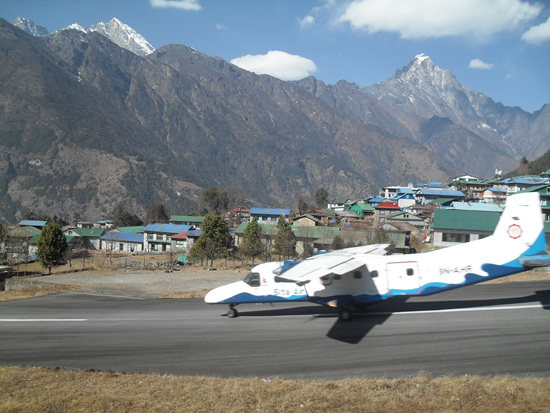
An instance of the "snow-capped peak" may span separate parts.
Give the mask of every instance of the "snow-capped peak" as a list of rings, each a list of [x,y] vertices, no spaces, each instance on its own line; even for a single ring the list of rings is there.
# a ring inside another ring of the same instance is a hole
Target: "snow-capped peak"
[[[77,30],[86,33],[88,32],[88,30],[82,26],[76,23],[74,23],[68,26],[61,30]]]
[[[430,57],[422,53],[417,55],[416,55],[414,59],[416,61],[419,63],[420,63],[425,60],[430,59]]]
[[[118,18],[113,18],[110,22],[106,23],[101,22],[91,27],[89,31],[95,31],[105,36],[118,45],[138,55],[143,56],[150,54],[156,49],[142,36],[129,26],[123,23]]]

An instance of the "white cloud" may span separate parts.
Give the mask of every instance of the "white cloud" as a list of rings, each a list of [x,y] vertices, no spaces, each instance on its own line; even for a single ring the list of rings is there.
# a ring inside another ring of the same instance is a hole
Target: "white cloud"
[[[521,0],[407,0],[355,0],[345,8],[340,21],[349,23],[354,30],[365,30],[370,33],[383,31],[399,33],[402,38],[411,39],[434,38],[452,36],[472,36],[479,39],[484,40],[499,32],[515,28],[521,23],[534,19],[542,9],[541,5],[528,3]]]
[[[296,55],[292,55],[282,51],[269,51],[266,55],[247,55],[231,60],[232,63],[246,70],[259,74],[267,74],[278,78],[282,80],[298,80],[308,76],[318,69],[312,60]]]
[[[472,69],[489,70],[493,68],[494,68],[494,64],[483,62],[482,60],[475,58],[477,59],[472,59],[469,64],[469,68]]]
[[[150,0],[151,7],[166,8],[177,8],[187,10],[198,11],[202,9],[202,7],[199,2],[201,0]]]
[[[225,29],[225,25],[217,23],[216,25],[216,29],[219,30],[223,30]]]
[[[525,42],[536,44],[540,44],[546,41],[550,40],[550,16],[547,21],[540,24],[532,27],[526,32],[522,36],[522,40],[527,41]]]
[[[306,16],[302,19],[297,18],[301,29],[305,29],[313,25],[315,21],[314,17],[310,15]]]

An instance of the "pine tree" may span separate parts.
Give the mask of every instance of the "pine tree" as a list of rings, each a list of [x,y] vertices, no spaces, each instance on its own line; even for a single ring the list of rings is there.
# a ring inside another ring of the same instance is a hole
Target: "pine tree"
[[[274,250],[279,256],[287,259],[296,255],[295,246],[296,248],[296,238],[292,231],[290,224],[285,221],[284,216],[280,216],[277,222],[277,234],[274,241]]]
[[[261,227],[258,223],[256,218],[253,218],[244,229],[244,241],[242,247],[244,253],[246,257],[251,258],[254,266],[255,258],[259,257],[262,253],[262,246],[261,237],[262,231]]]
[[[64,264],[65,252],[67,248],[67,244],[65,236],[59,226],[51,222],[49,222],[42,230],[37,241],[37,253],[41,264],[44,268],[48,268],[48,273],[51,273],[52,267],[58,266]]]
[[[328,199],[328,194],[327,190],[323,187],[321,187],[316,190],[314,195],[316,206],[320,208],[325,208],[327,207]]]
[[[227,258],[232,245],[232,239],[229,233],[229,230],[223,218],[218,215],[214,212],[206,215],[201,225],[201,229],[203,233],[193,246],[190,252],[191,257],[196,258],[204,254],[207,260],[210,259],[212,267],[214,258]]]

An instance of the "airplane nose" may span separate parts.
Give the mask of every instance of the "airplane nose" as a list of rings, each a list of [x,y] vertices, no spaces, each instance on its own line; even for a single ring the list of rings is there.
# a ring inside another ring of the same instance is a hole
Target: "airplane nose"
[[[210,291],[206,294],[204,299],[206,303],[213,304],[214,304],[220,301],[220,296],[219,291],[220,287],[219,287]]]
[[[241,281],[218,287],[210,291],[206,294],[204,299],[206,303],[212,304],[223,303],[227,302],[233,297],[240,292],[242,292],[247,285]]]

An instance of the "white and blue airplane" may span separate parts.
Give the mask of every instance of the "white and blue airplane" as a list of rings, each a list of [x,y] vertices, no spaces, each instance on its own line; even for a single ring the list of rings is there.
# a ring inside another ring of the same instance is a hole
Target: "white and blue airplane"
[[[235,306],[245,303],[266,303],[296,301],[308,301],[340,309],[340,321],[351,320],[354,309],[398,296],[410,296],[429,295],[526,271],[536,267],[550,265],[550,256],[545,253],[547,249],[539,193],[523,193],[508,197],[505,208],[493,234],[483,239],[425,253],[402,255],[386,255],[387,245],[381,244],[349,248],[327,252],[302,260],[266,263],[255,266],[244,280],[219,287],[209,292],[204,299],[208,304],[229,304],[228,318],[238,316]]]

